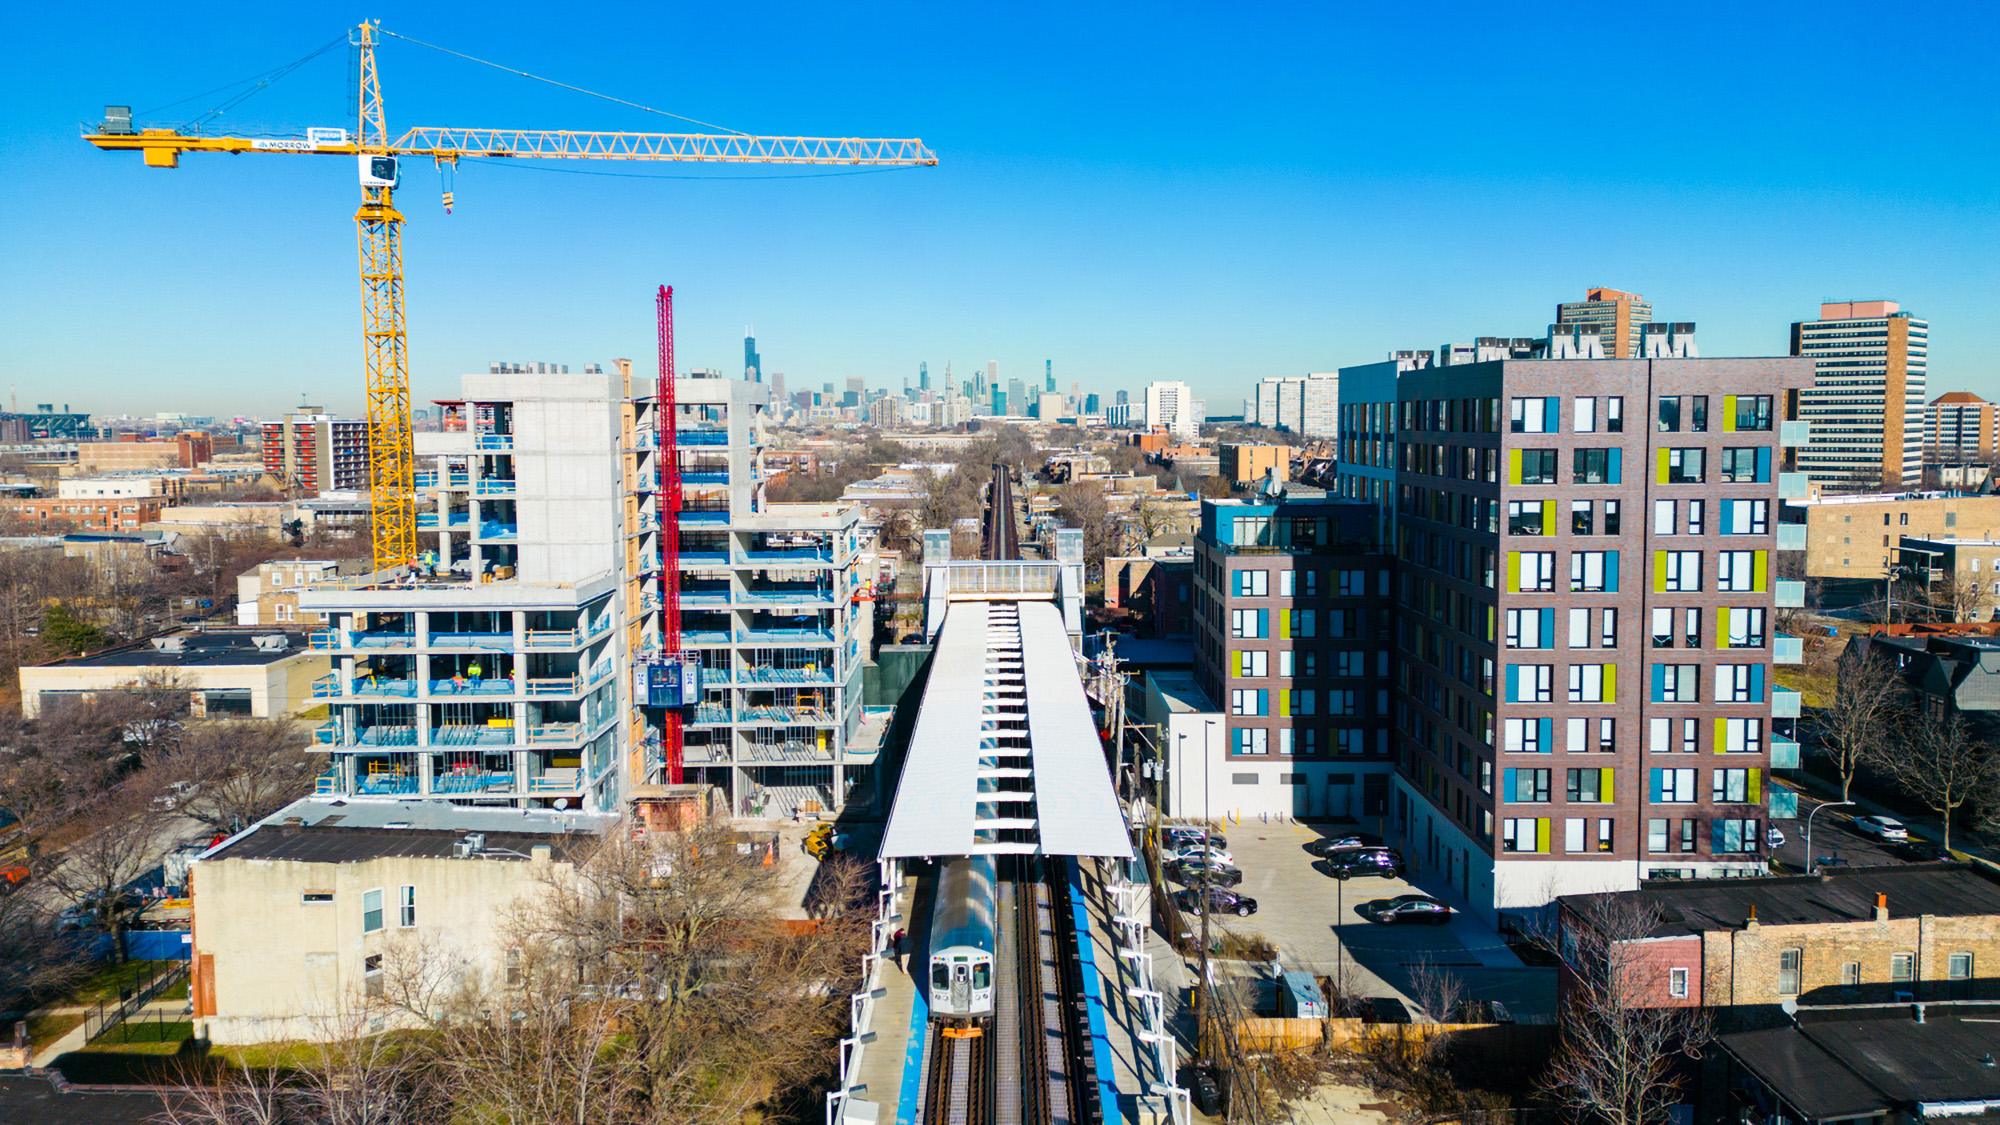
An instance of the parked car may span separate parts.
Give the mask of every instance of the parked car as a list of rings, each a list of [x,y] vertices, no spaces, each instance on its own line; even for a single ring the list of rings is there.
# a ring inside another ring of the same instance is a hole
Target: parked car
[[[1225,849],[1216,846],[1198,844],[1180,848],[1171,848],[1163,845],[1161,855],[1163,864],[1170,864],[1205,855],[1211,861],[1223,864],[1234,864],[1234,856]]]
[[[1375,848],[1384,846],[1385,841],[1377,835],[1361,832],[1353,832],[1331,835],[1314,841],[1308,844],[1308,851],[1316,855],[1328,855],[1336,851],[1360,848]]]
[[[1774,850],[1783,846],[1787,838],[1782,830],[1774,826],[1769,826],[1766,831],[1765,840],[1767,848]]]
[[[1877,815],[1856,818],[1853,822],[1853,828],[1861,834],[1887,841],[1904,841],[1909,838],[1907,828],[1898,820],[1892,817]]]
[[[1367,1023],[1412,1023],[1413,1019],[1407,1006],[1394,997],[1370,997],[1361,1000],[1361,1018]]]
[[[1935,862],[1951,859],[1950,853],[1940,845],[1931,841],[1912,839],[1904,842],[1891,849],[1897,856],[1911,862]]]
[[[1179,849],[1205,843],[1214,848],[1224,848],[1227,844],[1226,837],[1220,833],[1207,830],[1198,825],[1164,825],[1160,831],[1163,846]]]
[[[1167,879],[1185,886],[1194,886],[1206,880],[1211,886],[1233,887],[1242,883],[1243,875],[1241,870],[1231,865],[1220,863],[1208,863],[1199,856],[1167,865],[1163,871]]]
[[[1512,1024],[1516,1020],[1503,1002],[1490,1000],[1464,1000],[1453,1009],[1447,1022],[1473,1024]]]
[[[1359,908],[1365,916],[1379,924],[1400,924],[1412,922],[1424,922],[1436,925],[1448,924],[1452,915],[1451,907],[1438,900],[1424,895],[1411,894],[1370,901]]]
[[[1334,878],[1343,880],[1356,876],[1389,878],[1401,876],[1403,868],[1400,854],[1385,848],[1371,848],[1335,852],[1326,857],[1327,872]]]
[[[1230,890],[1219,888],[1210,888],[1208,892],[1208,911],[1201,909],[1200,891],[1192,889],[1176,892],[1173,897],[1176,906],[1185,913],[1232,913],[1246,917],[1257,912],[1257,900]]]

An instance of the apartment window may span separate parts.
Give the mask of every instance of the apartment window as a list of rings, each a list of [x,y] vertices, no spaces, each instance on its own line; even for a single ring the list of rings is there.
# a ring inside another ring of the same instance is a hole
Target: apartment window
[[[1679,821],[1679,850],[1684,853],[1691,853],[1696,851],[1696,837],[1697,823],[1695,819],[1690,818]]]
[[[1664,853],[1668,851],[1670,835],[1669,829],[1670,821],[1662,818],[1652,818],[1647,820],[1647,851],[1654,853]]]
[[[1288,610],[1286,622],[1290,636],[1296,638],[1313,638],[1316,634],[1317,610]],[[1329,616],[1333,625],[1328,631],[1330,636],[1345,636],[1352,635],[1353,610],[1330,610]],[[1342,622],[1347,622],[1347,629],[1339,628]]]
[[[1520,483],[1524,485],[1551,485],[1557,483],[1557,452],[1551,449],[1529,449],[1520,451],[1522,470]]]
[[[1530,703],[1552,703],[1553,665],[1508,665],[1509,702]]]
[[[1256,609],[1233,609],[1231,613],[1231,637],[1242,639],[1260,639],[1267,636],[1268,624],[1268,610]]]
[[[1565,851],[1571,853],[1580,853],[1586,851],[1586,844],[1588,821],[1582,818],[1569,818],[1564,820]]]
[[[1715,670],[1715,701],[1719,703],[1745,703],[1756,702],[1761,694],[1761,665],[1716,665]]]
[[[364,891],[362,908],[364,933],[378,932],[384,928],[384,892],[380,889]]]
[[[1571,501],[1572,534],[1585,536],[1594,535],[1594,514],[1592,501]]]
[[[1655,692],[1655,701],[1665,703],[1699,703],[1699,664],[1678,665],[1656,664],[1654,668]]]
[[[1600,644],[1602,648],[1616,648],[1618,644],[1618,612],[1616,608],[1607,607],[1600,611]]]
[[[1231,689],[1231,714],[1239,716],[1262,716],[1267,713],[1266,708],[1267,693],[1265,689]]]
[[[1233,592],[1236,596],[1257,597],[1269,596],[1269,572],[1265,570],[1239,570],[1233,572],[1234,584]]]
[[[1732,754],[1759,754],[1763,752],[1762,737],[1762,718],[1728,718],[1721,721],[1720,736],[1724,743],[1717,748],[1719,753]]]
[[[1542,822],[1532,818],[1508,818],[1501,821],[1502,850],[1509,852],[1538,852],[1544,850],[1540,841],[1539,828]]]
[[[294,620],[294,608],[292,604],[280,601],[274,605],[276,622],[287,623]]]
[[[1762,607],[1727,607],[1720,611],[1724,616],[1725,646],[1731,648],[1764,648],[1765,641],[1766,610]]]
[[[1717,590],[1736,592],[1750,592],[1757,588],[1755,565],[1758,552],[1750,551],[1718,551]]]
[[[1682,999],[1689,998],[1689,969],[1682,967],[1674,967],[1669,969],[1669,998]]]
[[[334,891],[323,891],[309,890],[302,893],[301,899],[302,904],[309,905],[332,904],[335,899]]]
[[[1616,573],[1617,552],[1593,551],[1572,551],[1571,556],[1570,592],[1615,592],[1617,588]]]
[[[1605,419],[1604,428],[1606,432],[1622,432],[1622,396],[1611,396],[1606,398],[1604,415]]]
[[[1687,510],[1687,534],[1692,535],[1700,535],[1704,533],[1705,502],[1697,499],[1688,501]]]
[[[1238,650],[1236,653],[1238,669],[1236,674],[1240,677],[1255,678],[1265,678],[1268,674],[1268,663],[1269,653],[1261,650]],[[1288,651],[1285,656],[1291,655]]]
[[[1678,432],[1681,428],[1681,399],[1677,396],[1663,396],[1658,399],[1657,420],[1657,428],[1659,432]]]
[[[1707,431],[1708,396],[1688,396],[1688,410],[1689,428],[1691,432],[1703,432]]]
[[[1652,647],[1669,649],[1675,647],[1676,640],[1673,609],[1669,607],[1654,607],[1651,612],[1651,637]]]
[[[1574,649],[1591,647],[1590,610],[1586,608],[1571,608],[1569,612],[1569,647]]]
[[[1973,976],[1973,954],[1969,952],[1951,953],[1948,958],[1948,979],[1954,981],[1970,981]]]
[[[1711,800],[1716,803],[1742,804],[1751,799],[1749,795],[1749,780],[1753,771],[1740,768],[1712,770]]]
[[[1702,610],[1698,607],[1688,607],[1683,610],[1683,635],[1686,646],[1690,649],[1697,649],[1701,647],[1701,630]]]
[[[1800,991],[1800,977],[1802,949],[1787,949],[1780,951],[1777,990],[1780,995],[1797,995]]]
[[[1566,770],[1566,800],[1571,803],[1608,803],[1611,799],[1611,788],[1606,782],[1606,771],[1598,768],[1573,769]]]
[[[1505,769],[1503,779],[1505,787],[1502,798],[1507,801],[1518,803],[1546,803],[1550,802],[1552,770],[1544,768]]]
[[[1653,534],[1658,535],[1674,535],[1677,529],[1676,502],[1670,499],[1663,499],[1654,501]]]
[[[1534,609],[1510,609],[1506,611],[1506,647],[1513,649],[1545,649],[1553,646],[1553,638],[1547,635],[1544,629],[1545,614],[1552,618],[1554,612]]]
[[[1654,768],[1651,772],[1654,789],[1652,796],[1653,803],[1694,803],[1698,800],[1696,775],[1698,771],[1693,768]]]
[[[1344,597],[1355,597],[1368,596],[1368,572],[1364,570],[1338,570],[1338,595]],[[1312,593],[1311,583],[1308,583],[1308,594]]]
[[[1664,566],[1664,574],[1661,576],[1664,592],[1699,592],[1702,588],[1702,554],[1698,551],[1669,551],[1658,553]]]
[[[1579,397],[1574,400],[1573,433],[1589,433],[1595,431],[1596,399],[1589,397]]]
[[[1890,978],[1893,983],[1908,983],[1914,981],[1915,954],[1908,952],[1892,953],[1890,960]]]
[[[1519,589],[1523,592],[1554,592],[1555,552],[1519,552],[1518,556],[1519,562]]]
[[[1510,401],[1510,430],[1516,433],[1532,433],[1555,432],[1561,427],[1558,412],[1560,399],[1537,397],[1529,398],[1515,397]]]
[[[1603,522],[1603,533],[1607,535],[1620,535],[1620,501],[1607,499],[1604,503]]]
[[[1568,701],[1575,703],[1595,703],[1612,701],[1609,681],[1611,677],[1607,672],[1607,668],[1615,668],[1615,665],[1592,664],[1588,665],[1571,664],[1569,668]]]
[[[1843,987],[1852,988],[1860,987],[1861,981],[1861,962],[1848,962],[1843,964],[1841,972],[1841,983]]]
[[[1573,450],[1573,484],[1619,484],[1615,455],[1616,450],[1600,448],[1581,448]]]
[[[1480,791],[1484,794],[1491,795],[1493,790],[1493,762],[1486,760],[1480,760],[1477,765],[1478,783]]]
[[[1718,462],[1718,479],[1724,483],[1756,483],[1760,476],[1758,466],[1760,449],[1755,447],[1730,447],[1721,450]]]
[[[1510,718],[1504,721],[1505,746],[1506,752],[1535,754],[1549,751],[1542,739],[1542,720]]]
[[[364,957],[364,978],[365,994],[370,997],[379,997],[383,995],[383,955],[375,954]]]
[[[1253,517],[1236,517],[1232,519],[1233,537],[1236,543],[1248,545],[1271,545],[1271,519],[1265,515]]]
[[[507,948],[504,954],[504,975],[506,984],[510,986],[519,985],[522,981],[522,960],[519,948]]]
[[[1610,818],[1598,818],[1597,823],[1597,851],[1601,853],[1609,853],[1614,851],[1614,820]]]
[[[404,885],[399,888],[399,925],[405,928],[414,927],[416,923],[416,904],[415,887],[411,885]]]
[[[1539,536],[1553,532],[1553,528],[1544,529],[1544,504],[1540,501],[1509,501],[1508,506],[1508,531],[1509,535]]]
[[[1760,499],[1724,500],[1720,533],[1726,535],[1763,535],[1769,533],[1769,501]]]
[[[1662,483],[1673,484],[1701,483],[1705,480],[1704,465],[1704,451],[1700,448],[1675,448],[1666,451],[1666,477]]]
[[[1343,690],[1330,690],[1326,692],[1327,700],[1327,715],[1358,715],[1358,692]]]
[[[1773,396],[1765,395],[1735,396],[1734,429],[1738,431],[1768,431],[1772,429],[1773,417]]]

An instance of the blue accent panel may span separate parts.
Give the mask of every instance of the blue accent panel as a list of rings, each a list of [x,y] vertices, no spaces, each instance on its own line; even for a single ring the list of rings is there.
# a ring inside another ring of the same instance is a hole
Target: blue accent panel
[[[1622,483],[1622,448],[1614,447],[1609,450],[1608,461],[1608,483],[1616,485]]]
[[[1271,634],[1269,626],[1269,615],[1271,611],[1267,609],[1260,609],[1256,610],[1257,618],[1257,638],[1270,638]]]
[[[1768,483],[1771,479],[1771,450],[1769,446],[1757,448],[1756,457],[1756,482],[1761,483]]]
[[[1519,702],[1519,665],[1506,665],[1506,702]]]
[[[1091,921],[1083,891],[1080,868],[1072,857],[1063,857],[1061,861],[1064,865],[1070,889],[1073,923],[1077,932],[1092,1049],[1097,1071],[1099,1103],[1105,1115],[1116,1113],[1119,1105],[1115,1081],[1114,1058],[1109,1040],[1100,978],[1094,963],[1094,944],[1091,937]]]
[[[1722,499],[1719,503],[1719,516],[1718,533],[1726,535],[1731,533],[1730,529],[1733,525],[1733,511],[1736,501],[1729,499]]]
[[[1560,432],[1562,428],[1560,424],[1561,412],[1561,398],[1553,396],[1545,398],[1544,425],[1546,431],[1552,433]]]
[[[1649,800],[1654,803],[1661,802],[1663,795],[1662,769],[1655,768],[1649,770]]]
[[[1552,607],[1539,610],[1541,647],[1547,649],[1555,648],[1553,641],[1555,626],[1555,611]]]
[[[1516,801],[1517,787],[1517,770],[1513,768],[1505,768],[1503,772],[1503,785],[1502,792],[1505,800],[1512,802]]]
[[[1750,678],[1751,692],[1752,702],[1763,703],[1765,698],[1765,666],[1761,664],[1751,666]]]
[[[1619,552],[1614,550],[1606,552],[1605,573],[1605,591],[1613,593],[1619,591]]]
[[[1542,753],[1553,753],[1553,718],[1545,717],[1538,720],[1540,736],[1539,743]]]
[[[1665,682],[1665,665],[1655,664],[1651,666],[1651,702],[1663,702]]]

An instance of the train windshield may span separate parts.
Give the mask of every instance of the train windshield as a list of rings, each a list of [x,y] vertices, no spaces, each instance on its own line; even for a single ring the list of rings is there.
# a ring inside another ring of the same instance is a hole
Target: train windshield
[[[932,968],[932,977],[931,984],[933,989],[943,990],[949,988],[949,968],[947,964],[940,962],[934,964]]]
[[[973,973],[973,988],[982,990],[990,987],[991,965],[983,962],[974,966]]]

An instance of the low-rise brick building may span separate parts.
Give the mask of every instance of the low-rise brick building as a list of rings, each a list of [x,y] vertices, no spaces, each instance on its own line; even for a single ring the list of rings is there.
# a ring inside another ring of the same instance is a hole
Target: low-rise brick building
[[[0,512],[17,520],[52,529],[105,532],[138,530],[145,525],[160,519],[165,504],[158,498],[138,497],[107,497],[89,499],[37,498],[0,500]]]
[[[1763,1024],[1786,1007],[2000,998],[2000,880],[1991,869],[1968,862],[1829,869],[1812,876],[1650,883],[1636,891],[1561,897],[1560,920],[1564,928],[1590,925],[1606,905],[1641,905],[1659,919],[1649,935],[1631,940],[1638,950],[1635,986],[1649,1004],[1706,1008],[1729,1013],[1725,1023],[1739,1027]]]

